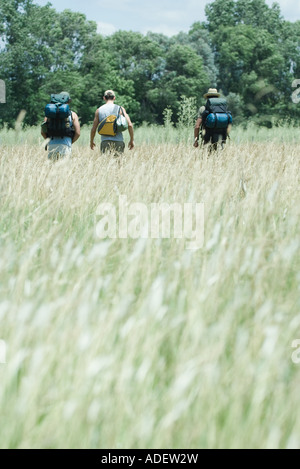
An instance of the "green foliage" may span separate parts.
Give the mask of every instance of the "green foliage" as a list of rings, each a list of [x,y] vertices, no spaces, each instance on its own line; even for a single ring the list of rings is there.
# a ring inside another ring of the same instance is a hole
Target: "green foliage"
[[[182,95],[181,100],[179,104],[179,113],[178,126],[181,127],[187,127],[191,128],[193,125],[197,116],[196,98],[194,97],[187,98],[186,96]]]
[[[203,61],[203,67],[209,78],[211,85],[215,87],[216,85],[218,74],[218,70],[215,63],[215,56],[212,49],[210,37],[205,29],[204,25],[199,22],[197,22],[192,25],[190,30],[187,36],[188,38],[188,43],[197,53],[201,57]],[[178,35],[178,40],[180,40],[180,35]]]
[[[239,94],[245,104],[244,115],[248,117],[252,116],[261,123],[268,123],[284,119],[290,119],[291,96],[292,92],[291,85],[296,76],[294,72],[298,69],[299,59],[299,26],[284,21],[277,3],[270,8],[264,0],[249,0],[225,1],[215,0],[206,9],[209,24],[208,28],[211,34],[212,46],[215,52],[216,62],[219,72],[218,86],[227,95],[231,93]],[[293,114],[300,116],[300,109],[293,108]]]
[[[79,106],[79,100],[86,88],[85,81],[80,72],[80,63],[89,39],[96,35],[96,27],[94,23],[86,21],[84,15],[67,10],[58,14],[49,4],[44,7],[37,6],[31,0],[19,1],[8,0],[0,3],[0,11],[2,15],[2,34],[1,38],[4,43],[4,47],[0,52],[0,75],[5,79],[7,86],[7,104],[4,109],[2,119],[12,125],[21,109],[26,109],[25,123],[32,125],[37,123],[43,115],[43,109],[51,93],[67,89],[73,98],[73,104]]]
[[[240,94],[231,92],[232,93],[229,93],[226,99],[227,99],[228,108],[231,112],[234,117],[234,125],[237,125],[243,122],[244,112],[245,107],[244,104],[243,100]]]
[[[173,115],[172,109],[169,108],[171,107],[168,107],[163,111],[164,125],[167,128],[169,128],[173,126],[172,117],[172,113]]]
[[[57,12],[50,3],[43,7],[35,4],[33,0],[0,0],[0,79],[5,80],[7,103],[0,105],[0,126],[6,125],[13,127],[16,119],[22,109],[26,110],[25,125],[37,125],[43,117],[43,110],[51,93],[66,90],[70,92],[72,99],[72,109],[78,113],[82,124],[90,124],[97,107],[102,104],[103,92],[110,87],[116,91],[118,102],[124,106],[135,124],[139,125],[143,123],[161,124],[165,122],[164,109],[170,109],[174,123],[182,121],[181,96],[194,100],[197,108],[203,104],[203,95],[209,86],[216,87],[229,98],[236,123],[251,118],[268,124],[283,120],[299,121],[300,107],[291,101],[293,80],[300,78],[300,21],[293,23],[284,20],[276,3],[269,7],[264,0],[215,0],[206,6],[207,21],[194,23],[188,33],[181,33],[170,38],[163,35],[150,32],[146,35],[131,31],[119,31],[105,38],[97,33],[97,24],[87,20],[85,15],[68,10]]]

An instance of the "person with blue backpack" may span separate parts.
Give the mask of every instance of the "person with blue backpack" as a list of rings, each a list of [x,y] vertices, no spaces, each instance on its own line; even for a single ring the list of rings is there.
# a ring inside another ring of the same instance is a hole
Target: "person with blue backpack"
[[[46,139],[50,139],[46,146],[48,150],[48,159],[56,160],[67,156],[71,156],[72,148],[72,144],[76,142],[80,136],[80,125],[78,115],[70,109],[69,105],[71,101],[70,96],[68,92],[61,92],[60,94],[51,94],[51,102],[45,106],[45,118],[41,130],[41,135]]]
[[[227,102],[225,98],[220,98],[221,94],[215,88],[211,88],[203,95],[206,100],[206,105],[201,107],[199,110],[197,119],[194,130],[194,148],[199,146],[200,129],[201,131],[201,137],[204,145],[209,145],[209,150],[217,150],[219,143],[223,149],[230,132],[232,124],[232,116],[227,107]]]

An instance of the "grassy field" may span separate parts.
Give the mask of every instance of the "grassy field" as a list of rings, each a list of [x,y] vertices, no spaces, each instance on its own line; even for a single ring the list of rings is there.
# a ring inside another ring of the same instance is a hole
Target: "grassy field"
[[[6,364],[0,364],[0,448],[154,448],[158,449],[233,448],[300,448],[300,422],[297,412],[299,404],[300,366],[292,362],[292,342],[300,337],[299,177],[300,132],[285,128],[275,130],[235,129],[225,151],[212,155],[192,147],[193,131],[144,127],[136,131],[136,149],[125,153],[120,165],[112,158],[88,149],[89,129],[83,129],[81,140],[73,147],[73,158],[53,164],[48,161],[38,129],[17,132],[4,130],[0,133],[0,248],[0,339],[6,343]],[[205,236],[203,248],[195,251],[186,250],[184,239],[100,239],[96,237],[97,208],[100,203],[108,202],[117,206],[120,193],[131,203],[205,203]]]

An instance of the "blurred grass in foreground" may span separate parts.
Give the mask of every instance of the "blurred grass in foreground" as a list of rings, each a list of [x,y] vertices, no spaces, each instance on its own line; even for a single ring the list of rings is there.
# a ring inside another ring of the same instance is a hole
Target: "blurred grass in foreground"
[[[2,131],[0,151],[0,248],[0,339],[7,343],[6,365],[0,363],[0,448],[300,448],[300,423],[296,411],[299,400],[300,368],[291,361],[292,341],[300,337],[299,186],[299,146],[291,143],[291,137],[283,143],[270,137],[260,143],[251,143],[248,133],[237,132],[222,154],[212,156],[183,142],[158,143],[162,130],[141,128],[136,131],[136,150],[125,153],[120,168],[114,160],[82,146],[89,134],[84,129],[81,144],[74,145],[73,159],[50,164],[40,144],[37,129],[31,129],[14,137],[12,132]],[[187,251],[183,240],[98,240],[95,234],[96,210],[101,201],[118,205],[118,194],[126,195],[129,202],[154,203],[205,202],[205,242],[202,250]]]

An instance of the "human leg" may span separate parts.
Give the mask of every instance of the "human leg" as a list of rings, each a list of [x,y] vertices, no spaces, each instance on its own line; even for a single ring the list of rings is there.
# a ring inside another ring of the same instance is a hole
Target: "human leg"
[[[68,146],[63,144],[49,144],[48,147],[48,159],[52,160],[53,161],[59,160],[59,159],[71,156],[72,149]]]
[[[118,155],[122,153],[124,153],[125,147],[125,143],[122,141],[116,141],[106,140],[101,142],[101,146],[100,147],[101,153],[103,153],[110,152],[115,154],[113,155]]]

